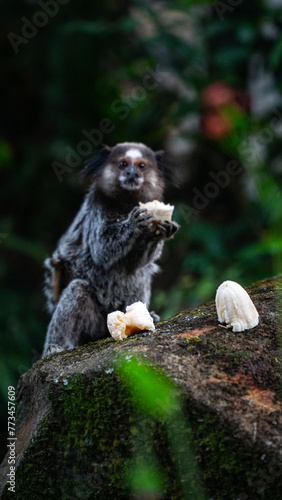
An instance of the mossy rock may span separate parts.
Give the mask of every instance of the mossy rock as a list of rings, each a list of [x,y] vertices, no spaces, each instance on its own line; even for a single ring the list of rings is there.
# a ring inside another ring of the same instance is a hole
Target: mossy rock
[[[218,325],[214,303],[183,313],[161,324],[155,332],[140,334],[120,343],[108,339],[57,354],[36,363],[31,370],[22,376],[18,387],[16,492],[11,492],[5,485],[9,468],[6,457],[0,471],[3,499],[27,500],[52,499],[56,500],[126,498],[245,500],[267,499],[280,500],[282,485],[281,351],[280,324],[281,281],[279,277],[256,284],[249,292],[260,314],[260,324],[255,328],[245,332],[237,333]],[[131,367],[135,367],[140,378],[132,377]],[[142,390],[138,381],[147,381]]]

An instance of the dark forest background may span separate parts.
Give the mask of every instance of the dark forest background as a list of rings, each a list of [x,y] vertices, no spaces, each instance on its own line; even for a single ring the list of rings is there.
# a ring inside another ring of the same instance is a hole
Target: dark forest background
[[[223,280],[231,279],[246,287],[255,281],[281,272],[282,239],[281,232],[282,207],[281,188],[282,157],[281,148],[282,126],[282,2],[270,0],[252,2],[242,1],[122,1],[106,0],[102,2],[70,0],[12,0],[1,3],[0,160],[1,183],[0,246],[0,326],[1,377],[0,386],[3,433],[3,452],[5,451],[7,386],[16,386],[18,378],[40,357],[49,318],[45,310],[42,263],[79,208],[85,190],[78,178],[83,161],[97,152],[103,144],[113,145],[125,141],[144,142],[155,150],[164,149],[180,180],[180,187],[167,185],[166,201],[176,205],[174,217],[181,225],[181,231],[166,246],[161,262],[162,272],[155,280],[152,308],[165,318],[186,307],[213,300],[216,289]],[[90,133],[93,141],[86,143]]]

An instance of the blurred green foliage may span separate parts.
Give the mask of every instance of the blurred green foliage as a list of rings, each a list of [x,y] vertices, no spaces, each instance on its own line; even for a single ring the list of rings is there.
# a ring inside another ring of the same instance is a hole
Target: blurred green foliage
[[[49,318],[44,309],[42,261],[53,249],[59,237],[71,221],[82,200],[83,191],[78,182],[80,166],[68,168],[59,179],[54,170],[54,162],[66,163],[67,147],[77,153],[85,131],[96,130],[97,143],[87,155],[81,151],[81,160],[96,153],[102,143],[113,144],[125,141],[141,141],[156,149],[165,149],[182,179],[179,189],[168,185],[166,200],[176,205],[175,218],[183,228],[166,247],[161,264],[163,271],[156,279],[152,307],[165,318],[182,308],[212,299],[219,284],[226,279],[232,279],[245,286],[254,281],[281,272],[281,203],[282,70],[282,47],[281,42],[282,8],[275,1],[239,2],[234,7],[229,2],[181,0],[175,2],[134,0],[95,2],[73,0],[65,3],[27,0],[15,0],[2,5],[1,28],[1,93],[0,169],[1,179],[0,254],[1,300],[0,316],[1,334],[1,397],[4,404],[0,418],[6,423],[7,385],[16,385],[18,378],[40,355]],[[227,184],[220,187],[211,176],[226,170],[229,161],[235,161],[242,167],[239,174],[230,175]],[[38,16],[45,4],[59,6],[57,13]],[[104,118],[111,122],[110,133],[101,132],[101,122]]]
[[[174,458],[176,465],[177,483],[181,485],[182,497],[186,500],[202,500],[206,498],[202,483],[202,479],[199,471],[193,446],[192,431],[184,415],[182,399],[173,383],[157,368],[148,365],[145,359],[139,359],[131,355],[126,355],[119,358],[117,366],[123,384],[129,393],[134,406],[138,411],[146,415],[146,425],[155,426],[158,422],[165,426],[170,453]],[[141,434],[132,432],[135,439],[135,452],[127,474],[127,480],[136,498],[164,498],[165,477],[168,471],[162,470],[153,449],[152,442],[148,443],[146,455],[144,457],[144,442],[150,437],[145,428]]]

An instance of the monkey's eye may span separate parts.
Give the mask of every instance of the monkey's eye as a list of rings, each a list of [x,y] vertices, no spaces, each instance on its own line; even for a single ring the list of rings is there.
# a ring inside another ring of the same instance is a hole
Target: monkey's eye
[[[138,164],[138,167],[141,169],[145,169],[146,168],[146,164],[143,162],[142,162]]]
[[[124,168],[128,166],[128,165],[127,161],[123,160],[119,162],[119,166],[120,168]]]

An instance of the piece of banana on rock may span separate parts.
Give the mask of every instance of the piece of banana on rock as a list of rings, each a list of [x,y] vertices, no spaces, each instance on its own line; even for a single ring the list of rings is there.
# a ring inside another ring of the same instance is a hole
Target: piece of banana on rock
[[[227,280],[218,287],[216,295],[216,306],[219,323],[226,323],[228,327],[232,327],[233,332],[240,332],[257,326],[259,322],[259,315],[250,297],[244,288],[234,281]]]
[[[132,304],[126,307],[126,313],[119,311],[115,311],[107,315],[107,323],[108,329],[112,337],[116,340],[122,340],[126,338],[131,335],[143,330],[155,330],[155,326],[152,318],[145,304],[139,301]]]

